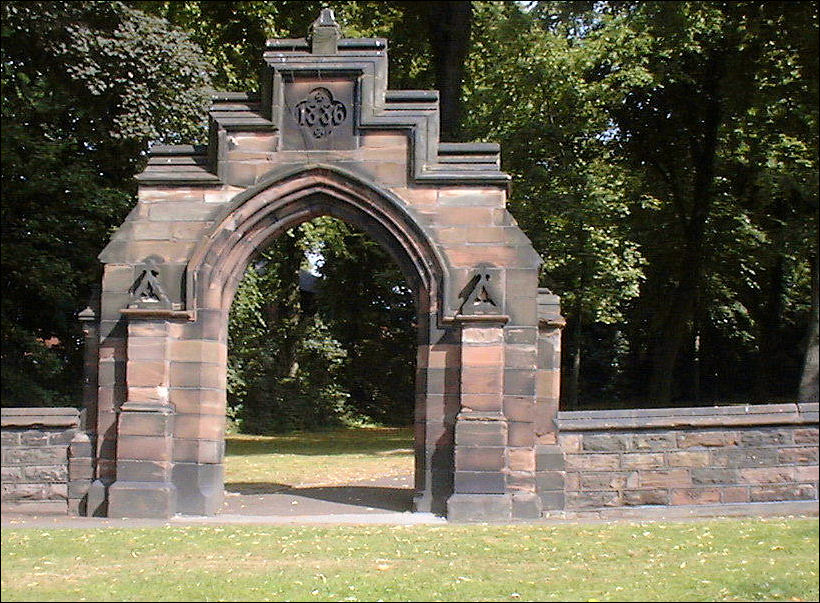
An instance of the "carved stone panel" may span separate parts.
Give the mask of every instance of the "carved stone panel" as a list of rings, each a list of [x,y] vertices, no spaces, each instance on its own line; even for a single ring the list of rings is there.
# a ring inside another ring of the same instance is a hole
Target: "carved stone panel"
[[[152,255],[144,259],[142,263],[135,267],[137,276],[129,292],[131,296],[129,303],[129,308],[154,309],[168,309],[172,307],[171,301],[162,282],[161,267],[163,260],[160,256]]]
[[[324,80],[317,78],[309,80],[285,83],[284,89],[285,105],[281,127],[284,150],[348,150],[357,148],[358,144],[354,131],[355,112],[354,99],[354,81],[347,79],[336,79]]]
[[[461,292],[460,298],[464,300],[459,310],[459,315],[502,315],[502,299],[495,281],[498,277],[498,272],[488,265],[481,264],[476,267],[470,280]]]

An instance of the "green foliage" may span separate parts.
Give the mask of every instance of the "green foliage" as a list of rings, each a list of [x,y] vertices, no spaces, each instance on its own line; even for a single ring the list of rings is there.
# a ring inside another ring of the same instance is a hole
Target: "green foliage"
[[[473,2],[462,130],[468,139],[502,142],[503,168],[515,177],[508,206],[545,261],[541,283],[561,295],[568,324],[565,334],[564,405],[665,404],[793,398],[802,363],[818,228],[818,23],[816,2]],[[133,176],[141,167],[148,141],[201,142],[204,88],[254,90],[266,37],[303,37],[322,6],[320,2],[4,2],[2,8],[2,329],[3,405],[76,403],[81,380],[80,335],[74,319],[99,277],[94,257],[133,202]],[[414,341],[412,296],[382,249],[342,224],[319,220],[296,230],[290,247],[278,245],[263,256],[272,268],[263,274],[249,271],[233,306],[230,378],[232,412],[259,431],[354,420],[404,422],[412,410]],[[420,2],[335,2],[334,9],[346,35],[388,37],[391,88],[431,88],[436,80],[427,10]],[[308,251],[324,257],[322,288],[310,309],[302,306],[295,277]]]
[[[565,345],[564,404],[605,404],[636,397],[648,404],[688,403],[754,395],[759,399],[793,395],[797,381],[809,300],[809,258],[816,254],[817,210],[817,16],[815,3],[707,3],[699,2],[587,3],[536,2],[524,10],[516,3],[476,3],[473,52],[466,86],[467,128],[473,137],[503,142],[504,168],[517,178],[509,206],[545,260],[543,283],[561,295],[568,322]]]
[[[399,269],[385,250],[363,234],[336,220],[328,220],[319,224],[323,231],[332,234],[321,247],[323,262],[320,269],[323,278],[318,303],[320,312],[331,326],[334,336],[348,352],[341,376],[341,383],[351,396],[349,404],[358,413],[378,422],[390,425],[405,425],[412,422],[414,403],[414,371],[416,347],[415,312],[414,298]]]
[[[203,50],[215,73],[214,84],[218,89],[248,91],[257,90],[261,58],[267,38],[302,38],[308,34],[310,26],[326,3],[310,1],[290,1],[272,2],[261,0],[234,2],[220,0],[203,2],[194,0],[166,1],[132,1],[135,7],[166,19],[171,23],[189,32],[192,38]],[[431,88],[434,80],[430,67],[430,48],[426,38],[426,23],[418,2],[376,2],[345,1],[333,3],[334,14],[347,37],[385,37],[389,40],[390,84],[396,88]]]
[[[240,430],[247,433],[267,433],[362,421],[401,425],[411,421],[414,397],[415,311],[412,296],[395,264],[381,247],[336,219],[320,218],[294,229],[277,239],[247,270],[232,305],[229,335],[229,403],[234,407]],[[309,270],[308,257],[320,259],[318,284],[315,293],[299,291],[299,273]]]
[[[606,102],[618,103],[622,93],[590,76],[597,58],[594,50],[560,28],[549,29],[538,10],[526,14],[513,4],[477,3],[473,47],[465,93],[468,110],[466,130],[474,137],[502,142],[504,169],[513,175],[515,184],[508,206],[543,258],[542,284],[561,295],[564,311],[569,317],[567,359],[580,353],[581,340],[598,343],[583,333],[580,325],[599,324],[598,335],[614,339],[627,320],[624,313],[630,301],[638,295],[645,262],[642,251],[628,230],[631,199],[625,192],[631,177],[614,162],[614,125]],[[617,373],[605,369],[620,363],[619,348],[610,347],[610,357],[601,359],[601,372],[586,379],[588,394],[612,389]],[[641,78],[640,68],[622,78]],[[573,383],[572,375],[566,374],[565,383]]]
[[[610,43],[603,33],[610,26],[643,43],[647,51],[628,61],[642,64],[648,78],[628,85],[624,102],[609,109],[620,131],[617,153],[624,167],[634,173],[632,195],[653,199],[652,210],[635,212],[630,226],[647,259],[646,280],[633,313],[630,338],[646,359],[633,367],[640,381],[650,371],[649,393],[664,399],[666,395],[695,397],[702,386],[720,396],[727,385],[737,393],[793,396],[809,297],[808,260],[816,251],[817,208],[817,15],[810,3],[690,3],[644,3],[631,10],[615,11],[609,24],[590,37],[601,40],[607,56],[622,42]],[[733,354],[756,378],[719,363],[726,353]],[[700,367],[693,366],[695,338],[706,348]],[[604,64],[611,73],[620,66],[609,57]],[[701,371],[708,382],[701,384],[693,371]]]
[[[295,229],[282,236],[249,267],[236,295],[229,320],[229,344],[231,351],[228,370],[228,388],[230,405],[234,407],[240,430],[250,433],[267,433],[331,425],[338,422],[343,412],[346,395],[335,382],[344,352],[330,336],[320,316],[306,308],[299,290],[299,271],[305,263],[302,231]]]
[[[79,404],[81,383],[81,336],[74,315],[86,305],[92,286],[100,279],[96,259],[112,229],[120,223],[134,201],[135,186],[131,177],[140,169],[149,140],[179,141],[200,135],[208,76],[205,65],[184,33],[117,2],[4,2],[2,6],[2,204],[2,405],[28,405]]]

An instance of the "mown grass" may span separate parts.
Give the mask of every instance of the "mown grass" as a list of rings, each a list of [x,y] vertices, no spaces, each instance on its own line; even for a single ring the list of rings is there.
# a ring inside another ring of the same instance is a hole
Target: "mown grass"
[[[343,485],[353,481],[412,474],[414,470],[412,428],[372,428],[338,429],[310,432],[301,432],[276,436],[231,435],[226,437],[225,476],[226,489],[231,490],[233,484],[276,483],[294,487]]]
[[[2,529],[2,601],[212,601],[221,600],[380,601],[592,601],[733,601],[818,600],[818,519],[728,519],[688,523],[570,525],[316,526],[173,526],[139,529]],[[413,473],[411,429],[370,428],[334,430],[278,436],[228,436],[225,484],[278,483],[294,486],[339,485],[358,480]]]
[[[687,523],[552,525],[340,526],[330,527],[260,526],[189,527],[177,526],[146,529],[4,529],[2,533],[2,601],[144,601],[289,600],[312,601],[740,601],[818,601],[818,519],[730,519]]]

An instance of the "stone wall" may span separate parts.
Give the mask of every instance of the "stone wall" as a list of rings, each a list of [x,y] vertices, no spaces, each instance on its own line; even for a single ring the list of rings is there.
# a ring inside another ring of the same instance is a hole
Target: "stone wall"
[[[694,408],[559,412],[556,421],[559,431],[559,444],[564,454],[565,505],[567,510],[647,505],[667,506],[810,500],[818,500],[818,403]]]
[[[2,408],[2,510],[23,510],[79,513],[92,478],[93,465],[91,446],[87,435],[80,430],[80,412],[73,408]]]

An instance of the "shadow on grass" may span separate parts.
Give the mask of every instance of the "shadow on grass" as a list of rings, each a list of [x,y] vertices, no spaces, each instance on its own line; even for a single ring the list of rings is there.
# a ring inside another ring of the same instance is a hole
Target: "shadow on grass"
[[[332,503],[382,509],[399,512],[412,511],[414,489],[409,488],[367,486],[340,486],[292,487],[286,484],[271,482],[234,482],[224,484],[227,492],[248,496],[277,495],[295,496]],[[267,512],[275,511],[276,504],[291,505],[283,496],[281,501],[273,497],[260,502],[248,503],[256,506],[264,506]]]

